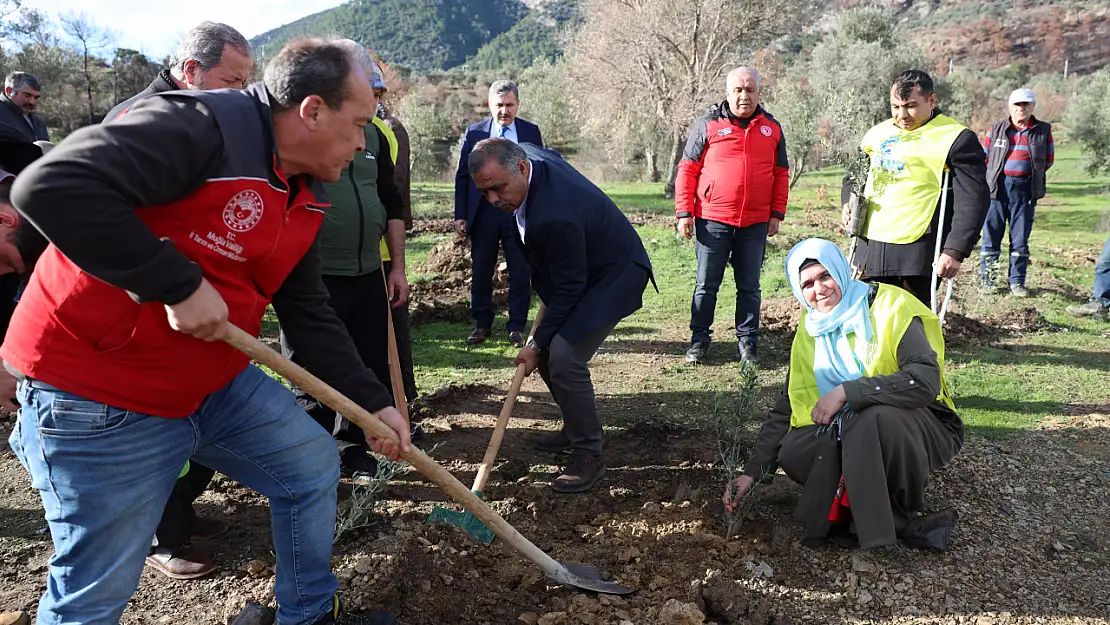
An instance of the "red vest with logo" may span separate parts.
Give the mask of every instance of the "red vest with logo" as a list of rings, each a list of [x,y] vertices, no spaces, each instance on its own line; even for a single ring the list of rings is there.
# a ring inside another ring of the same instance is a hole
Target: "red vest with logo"
[[[206,342],[175,331],[169,325],[163,303],[137,304],[127,292],[88,275],[51,245],[40,259],[12,319],[0,356],[25,375],[88,399],[129,410],[162,417],[185,417],[196,411],[207,396],[229,384],[250,363],[248,358],[224,342]],[[158,237],[171,240],[179,251],[202,268],[204,276],[227,302],[230,322],[258,337],[265,309],[288,275],[312,246],[327,204],[300,177],[288,182],[277,164],[270,108],[249,92],[174,93],[173,97],[198,97],[211,109],[223,135],[224,152],[218,168],[196,191],[170,204],[136,209],[136,213]]]

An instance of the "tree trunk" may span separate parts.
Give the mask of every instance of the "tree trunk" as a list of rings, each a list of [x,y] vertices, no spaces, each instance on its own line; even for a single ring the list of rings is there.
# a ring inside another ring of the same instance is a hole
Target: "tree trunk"
[[[789,189],[793,189],[794,186],[804,172],[807,158],[807,154],[802,154],[797,160],[790,172],[790,176]]]
[[[645,172],[649,181],[653,183],[657,183],[661,177],[658,166],[656,148],[652,146],[645,149]]]
[[[89,70],[89,55],[87,47],[84,50],[84,72],[86,80],[86,87],[89,111],[89,124],[91,125],[95,124],[94,115],[94,105],[92,96],[91,77]]]
[[[674,131],[672,135],[667,167],[667,182],[664,188],[664,198],[669,199],[674,199],[678,165],[680,161],[684,144],[682,135]]]

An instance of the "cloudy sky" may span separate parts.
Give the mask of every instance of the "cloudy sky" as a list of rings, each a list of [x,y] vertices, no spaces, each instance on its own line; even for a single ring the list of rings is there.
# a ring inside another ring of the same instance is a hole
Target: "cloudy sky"
[[[137,49],[157,59],[173,51],[185,31],[200,21],[207,19],[230,24],[249,38],[304,16],[341,4],[342,0],[79,0],[24,0],[24,5],[42,10],[54,17],[67,13],[84,11],[97,25],[111,29],[116,36],[113,46]]]

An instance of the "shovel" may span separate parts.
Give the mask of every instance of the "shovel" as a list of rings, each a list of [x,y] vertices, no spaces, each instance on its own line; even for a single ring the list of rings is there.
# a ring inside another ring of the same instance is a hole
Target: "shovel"
[[[517,368],[507,397],[498,419],[496,426],[470,492],[481,497],[490,476],[508,422],[511,417],[516,398],[525,376],[525,365],[521,364]],[[458,512],[436,506],[427,519],[428,523],[442,522],[462,528],[476,541],[486,544],[492,543],[495,533],[470,511]]]
[[[591,565],[559,563],[536,546],[509,524],[446,470],[416,447],[410,445],[410,451],[400,453],[403,458],[455,500],[477,517],[498,536],[539,568],[555,582],[601,593],[622,595],[632,593],[633,589],[600,579],[600,572]],[[256,361],[265,365],[359,426],[374,437],[397,441],[397,435],[376,417],[322,381],[236,326],[229,324],[228,343]]]
[[[518,366],[486,451],[471,489],[474,494],[481,497],[492,471],[508,422],[511,417],[517,396],[526,373],[524,364]],[[494,537],[493,531],[485,525],[469,511],[455,512],[436,505],[426,521],[429,523],[442,522],[463,528],[474,540],[486,544],[491,543]],[[546,309],[541,305],[533,322],[530,337],[534,336]]]

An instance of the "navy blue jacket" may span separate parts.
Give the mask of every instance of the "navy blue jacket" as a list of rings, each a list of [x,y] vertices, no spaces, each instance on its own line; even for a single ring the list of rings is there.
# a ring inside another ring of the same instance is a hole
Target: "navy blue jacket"
[[[456,176],[455,189],[454,219],[459,220],[465,219],[469,227],[473,222],[481,204],[488,204],[478,191],[470,177],[468,168],[469,154],[477,143],[490,137],[491,128],[494,123],[492,117],[468,126],[465,132]],[[518,144],[530,143],[543,147],[543,140],[538,126],[518,117],[515,121]]]
[[[525,249],[531,270],[532,285],[546,307],[546,312],[533,338],[539,347],[547,348],[557,333],[573,344],[589,333],[616,323],[641,308],[643,291],[651,275],[651,263],[640,238],[626,217],[607,195],[553,151],[522,143],[533,168],[525,209]]]

